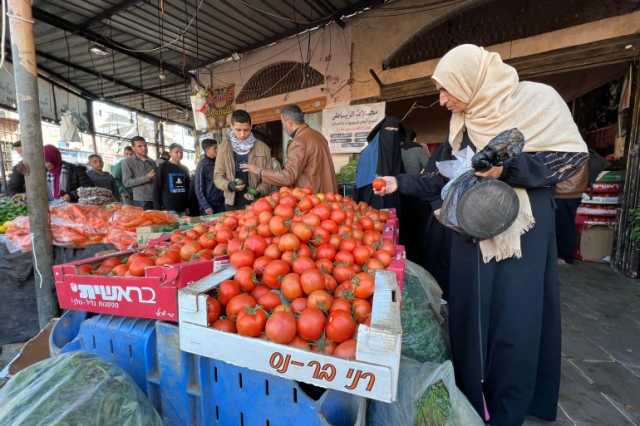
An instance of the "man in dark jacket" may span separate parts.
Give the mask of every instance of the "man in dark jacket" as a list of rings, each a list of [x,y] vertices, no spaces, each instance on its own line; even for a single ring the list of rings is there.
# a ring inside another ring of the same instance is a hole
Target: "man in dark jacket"
[[[20,193],[25,193],[25,167],[24,162],[20,161],[12,168],[12,172],[7,185],[9,193],[13,195]],[[16,141],[12,146],[20,156],[22,156],[21,141]]]
[[[224,193],[214,185],[214,173],[215,161],[217,153],[217,141],[213,139],[206,139],[202,141],[202,148],[204,152],[204,156],[200,161],[196,169],[194,180],[194,188],[201,213],[208,215],[224,211]]]
[[[189,213],[189,198],[190,178],[188,169],[180,163],[183,157],[183,149],[181,145],[174,143],[169,146],[170,160],[162,163],[158,169],[158,175],[155,180],[154,197],[154,208],[158,210],[166,210],[181,213]]]

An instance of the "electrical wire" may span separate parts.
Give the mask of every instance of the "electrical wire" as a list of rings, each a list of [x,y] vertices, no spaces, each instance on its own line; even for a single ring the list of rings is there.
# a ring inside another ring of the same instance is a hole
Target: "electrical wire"
[[[151,53],[161,51],[167,47],[171,46],[178,42],[189,30],[195,20],[198,13],[205,0],[200,0],[200,1],[193,15],[190,19],[185,29],[180,32],[175,38],[170,41],[166,43],[162,40],[161,45],[155,48],[149,49],[130,49],[123,46],[118,46],[123,50],[134,53]]]

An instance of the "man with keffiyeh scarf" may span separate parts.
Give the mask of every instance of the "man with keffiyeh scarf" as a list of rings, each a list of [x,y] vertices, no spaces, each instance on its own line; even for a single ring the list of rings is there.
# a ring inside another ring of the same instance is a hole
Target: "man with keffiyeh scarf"
[[[231,128],[226,139],[219,146],[214,169],[214,182],[217,187],[224,192],[226,210],[235,210],[243,208],[255,200],[256,196],[267,195],[272,187],[262,181],[259,176],[253,175],[241,170],[240,166],[244,164],[251,164],[261,168],[271,169],[271,154],[268,146],[253,135],[250,114],[243,110],[235,110],[231,117]]]

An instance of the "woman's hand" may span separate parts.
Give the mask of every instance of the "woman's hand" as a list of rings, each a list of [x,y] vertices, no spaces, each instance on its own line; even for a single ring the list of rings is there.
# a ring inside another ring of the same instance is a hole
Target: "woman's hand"
[[[386,185],[382,189],[378,190],[374,189],[373,191],[375,195],[380,196],[385,196],[393,193],[398,190],[398,185],[396,177],[386,176],[384,177],[380,177],[378,178],[384,180]]]
[[[495,166],[483,172],[476,172],[475,175],[481,177],[485,177],[500,178],[502,174],[504,169],[503,166]]]

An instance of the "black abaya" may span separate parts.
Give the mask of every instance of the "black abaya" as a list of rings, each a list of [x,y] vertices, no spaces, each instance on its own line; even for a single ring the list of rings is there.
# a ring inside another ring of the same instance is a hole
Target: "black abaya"
[[[577,250],[577,246],[578,234],[575,220],[577,210],[581,202],[581,198],[556,198],[557,207],[556,212],[556,233],[558,257],[569,264],[574,263]]]
[[[450,334],[453,360],[457,383],[481,416],[485,414],[485,400],[492,426],[520,425],[528,414],[547,420],[554,420],[556,415],[560,376],[560,307],[557,271],[553,186],[549,179],[553,173],[542,159],[531,152],[518,156],[507,163],[501,179],[513,186],[527,189],[536,223],[534,228],[521,236],[522,258],[512,258],[498,262],[484,263],[477,244],[456,233],[452,237],[449,300]],[[444,182],[443,176],[416,177],[399,175],[398,182],[400,192],[419,196],[424,200],[437,202]]]

